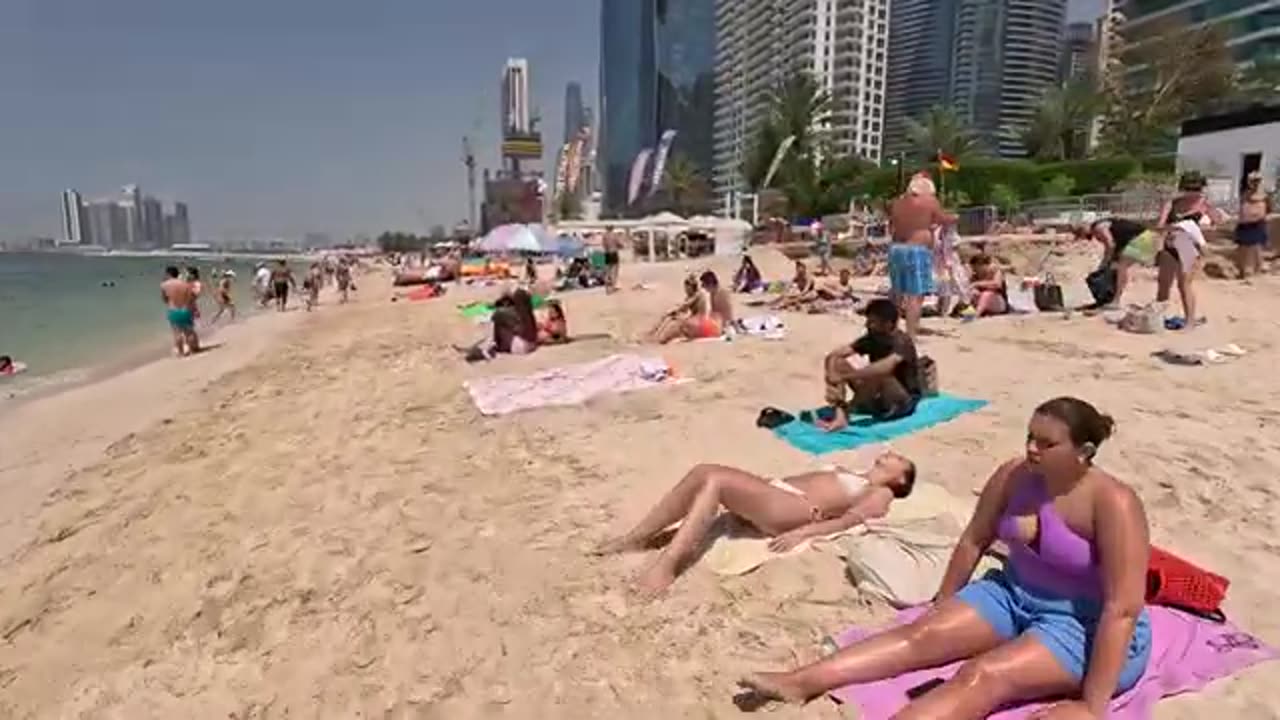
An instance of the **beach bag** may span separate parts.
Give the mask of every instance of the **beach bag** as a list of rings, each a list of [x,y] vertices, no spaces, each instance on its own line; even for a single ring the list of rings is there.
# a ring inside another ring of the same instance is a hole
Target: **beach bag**
[[[1095,270],[1086,277],[1086,284],[1097,305],[1101,306],[1111,303],[1115,298],[1117,279],[1117,271],[1111,267]]]
[[[1159,304],[1154,304],[1128,310],[1118,324],[1121,330],[1138,334],[1156,334],[1164,328],[1164,318],[1163,307]]]
[[[1043,281],[1034,288],[1034,298],[1037,309],[1041,311],[1059,311],[1065,309],[1065,302],[1062,287],[1057,283],[1052,275],[1046,275]]]
[[[1228,579],[1199,567],[1168,552],[1152,546],[1147,574],[1146,600],[1148,604],[1162,605],[1185,611],[1206,619],[1221,623],[1227,619],[1220,608],[1230,584]]]
[[[760,411],[759,415],[756,422],[757,427],[768,429],[775,429],[794,421],[796,417],[788,413],[775,407],[766,407]]]
[[[1150,229],[1141,233],[1130,242],[1120,254],[1121,257],[1145,266],[1153,266],[1156,260],[1156,256],[1159,249],[1158,238],[1157,234]]]
[[[936,397],[939,393],[939,376],[936,362],[931,358],[927,356],[922,356],[919,361],[920,386],[923,397]]]

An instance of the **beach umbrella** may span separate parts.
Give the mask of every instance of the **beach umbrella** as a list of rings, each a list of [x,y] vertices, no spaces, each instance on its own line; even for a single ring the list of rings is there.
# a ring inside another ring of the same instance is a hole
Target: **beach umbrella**
[[[477,249],[484,253],[542,252],[542,246],[539,242],[537,235],[527,226],[522,224],[509,224],[495,228],[477,243]]]
[[[554,253],[564,257],[571,257],[579,255],[583,252],[585,246],[581,240],[575,237],[568,235],[560,235],[556,240]]]

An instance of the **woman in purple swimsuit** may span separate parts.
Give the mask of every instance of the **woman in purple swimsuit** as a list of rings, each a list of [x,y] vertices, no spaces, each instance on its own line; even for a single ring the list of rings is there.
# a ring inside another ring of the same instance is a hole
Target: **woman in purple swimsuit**
[[[1030,421],[1025,458],[1011,460],[999,468],[988,481],[969,524],[951,558],[934,606],[916,621],[869,638],[808,666],[786,673],[760,673],[740,682],[763,699],[801,703],[847,684],[871,682],[915,670],[966,661],[952,679],[917,697],[895,717],[899,720],[927,718],[984,718],[1003,705],[1049,698],[1067,698],[1037,717],[1058,720],[1103,718],[1110,698],[1134,686],[1145,670],[1151,647],[1151,632],[1143,598],[1149,553],[1148,524],[1141,501],[1131,488],[1092,464],[1099,447],[1112,434],[1113,421],[1082,400],[1061,397],[1039,406]],[[983,552],[998,538],[1010,548],[1006,568],[973,582],[968,582]]]

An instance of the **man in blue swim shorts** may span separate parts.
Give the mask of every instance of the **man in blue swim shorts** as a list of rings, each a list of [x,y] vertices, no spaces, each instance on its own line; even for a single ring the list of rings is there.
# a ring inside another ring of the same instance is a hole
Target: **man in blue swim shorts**
[[[934,293],[934,279],[933,264],[935,228],[956,223],[956,217],[945,212],[937,199],[934,184],[927,173],[921,172],[912,177],[905,194],[895,200],[890,209],[890,223],[893,241],[889,251],[889,273],[892,292],[901,309],[906,322],[906,332],[913,340],[918,334],[924,296]]]
[[[195,315],[193,308],[196,301],[196,292],[190,283],[182,278],[179,269],[175,266],[170,266],[165,269],[166,278],[161,285],[162,297],[167,307],[167,318],[173,335],[175,351],[179,356],[187,356],[199,352],[199,342],[195,327]]]

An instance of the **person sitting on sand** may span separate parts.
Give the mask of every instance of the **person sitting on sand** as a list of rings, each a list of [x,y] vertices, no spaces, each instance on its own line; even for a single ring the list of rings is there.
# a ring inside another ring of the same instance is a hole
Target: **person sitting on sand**
[[[1148,523],[1141,499],[1129,486],[1093,464],[1100,447],[1113,433],[1113,421],[1083,400],[1063,396],[1040,405],[1030,419],[1024,457],[1005,462],[986,483],[973,516],[953,552],[933,607],[914,621],[864,639],[824,659],[791,672],[755,674],[740,683],[763,699],[803,702],[848,684],[872,682],[920,669],[964,661],[954,678],[912,701],[896,718],[984,718],[1003,706],[1052,698],[1063,699],[1037,718],[1061,720],[1104,718],[1112,697],[1133,687],[1145,671],[1152,647],[1151,624],[1145,606],[1146,574],[1150,552]],[[969,582],[980,557],[998,539],[1008,546],[1010,556],[1003,569]]]
[[[878,420],[896,419],[912,414],[922,394],[920,363],[914,341],[899,329],[899,313],[895,303],[881,297],[868,303],[866,310],[866,333],[850,345],[840,346],[825,357],[826,402],[833,408],[834,414],[830,419],[818,419],[819,426],[831,433],[848,427],[850,413],[868,415]],[[851,401],[845,399],[849,390],[854,394]]]
[[[698,279],[691,275],[684,280],[685,299],[682,303],[666,313],[646,335],[650,341],[659,344],[666,344],[678,338],[695,339],[719,337],[723,329],[711,311],[711,301],[709,293],[701,287]]]
[[[809,274],[807,266],[802,260],[796,260],[795,265],[795,275],[790,285],[781,297],[777,298],[772,305],[776,310],[797,309],[811,302],[817,298],[816,284],[814,278]]]
[[[768,546],[776,552],[786,552],[807,540],[848,530],[868,520],[885,516],[893,500],[909,496],[915,483],[916,465],[908,459],[892,452],[880,455],[865,475],[841,469],[809,473],[772,481],[736,468],[706,464],[696,465],[631,531],[598,547],[597,554],[611,554],[646,550],[671,525],[681,523],[669,543],[638,579],[638,588],[646,595],[657,595],[670,586],[705,538],[721,507],[774,539]]]
[[[538,322],[537,345],[543,345],[562,344],[568,342],[569,338],[566,315],[561,302],[557,300],[547,300],[546,305],[546,318]]]
[[[852,283],[852,271],[848,268],[841,268],[836,278],[828,278],[817,284],[816,293],[818,299],[826,301],[846,301],[855,299],[855,292]]]
[[[735,273],[733,281],[733,291],[740,293],[751,293],[756,292],[764,287],[763,277],[750,255],[744,255],[740,267]]]
[[[977,317],[1005,314],[1008,310],[1005,280],[1003,271],[993,257],[984,253],[973,257],[970,262],[970,278],[969,282],[970,292],[969,303]]]
[[[709,298],[711,315],[719,325],[721,329],[728,328],[734,325],[736,321],[733,305],[732,293],[726,288],[722,287],[715,272],[708,270],[700,274],[699,283],[703,290],[708,293]]]

